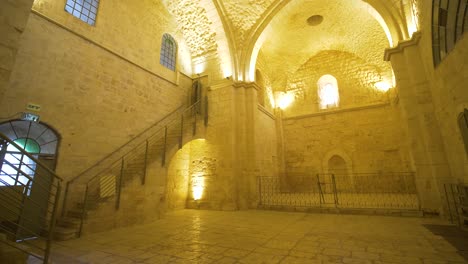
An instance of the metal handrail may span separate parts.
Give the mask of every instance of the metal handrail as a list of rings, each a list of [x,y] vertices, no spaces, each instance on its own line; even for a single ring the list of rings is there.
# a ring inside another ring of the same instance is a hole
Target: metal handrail
[[[180,111],[185,107],[185,104],[184,104],[173,111],[149,127],[147,128],[115,150],[104,157],[93,165],[88,168],[79,174],[68,181],[66,182],[68,183],[72,183],[76,180],[80,178],[95,167],[96,167],[109,158],[113,156],[113,155],[132,143],[147,132],[169,118],[174,114]],[[154,135],[153,133],[150,137]]]
[[[177,121],[180,121],[175,118],[171,120],[165,125],[166,126],[160,128],[139,143],[135,146],[123,154],[119,156],[119,158],[115,160],[117,161],[112,162],[109,166],[99,172],[87,181],[87,183],[91,182],[93,180],[97,177],[109,167],[116,164],[121,161],[121,159],[131,153],[136,149],[144,144],[146,144],[146,140],[150,139],[151,138],[160,132],[166,127],[171,124],[172,124]],[[187,111],[188,111],[192,109],[199,104],[200,101],[197,101],[197,102],[185,109],[181,114],[182,117]],[[169,117],[167,116],[164,118],[166,119]],[[157,125],[153,125],[154,128]],[[122,147],[118,148],[122,150]],[[128,145],[129,142],[125,144]]]
[[[172,125],[181,120],[181,118],[188,113],[196,117],[197,114],[202,114],[198,109],[201,104],[201,100],[199,100],[182,111],[180,110],[183,106],[172,112],[161,120],[151,126],[116,150],[99,161],[95,164],[78,175],[78,176],[67,182],[64,199],[62,207],[62,217],[66,214],[68,208],[67,208],[71,195],[70,191],[71,185],[81,179],[84,175],[88,176],[81,182],[86,187],[86,191],[84,194],[84,198],[80,201],[83,205],[80,227],[80,231],[82,228],[83,217],[86,213],[86,204],[93,201],[88,201],[88,191],[92,186],[92,182],[99,178],[103,173],[116,166],[124,160],[130,159],[131,160],[141,147],[145,147],[144,153],[148,154],[148,142],[153,140],[158,135],[164,136],[165,141],[167,138],[167,128]],[[116,197],[116,209],[118,209],[119,203],[119,198],[122,185],[123,165],[120,165],[121,169],[117,184]],[[145,180],[143,174],[142,181],[143,185]],[[163,155],[163,165],[164,163],[165,155]],[[90,173],[93,169],[98,171]],[[179,137],[183,138],[183,132]],[[205,111],[205,121],[207,114]],[[183,124],[180,125],[183,129]],[[80,235],[81,231],[78,233]]]

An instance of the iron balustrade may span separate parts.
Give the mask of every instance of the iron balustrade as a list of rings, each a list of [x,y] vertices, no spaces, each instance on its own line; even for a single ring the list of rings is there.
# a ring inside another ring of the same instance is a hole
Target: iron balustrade
[[[392,172],[388,173],[365,173],[343,174],[318,174],[314,177],[312,176],[298,175],[286,177],[258,177],[259,206],[263,207],[325,207],[348,208],[357,208],[412,209],[410,210],[420,209],[419,198],[416,187],[414,173],[410,172],[401,172],[395,173]]]
[[[57,207],[61,191],[61,185],[62,179],[58,176],[49,168],[28,152],[11,140],[4,134],[0,133],[0,208],[1,212],[0,217],[0,232],[5,234],[7,239],[0,241],[18,249],[47,263],[50,257],[51,242],[55,226]],[[12,152],[7,150],[8,146],[13,146],[15,150]],[[24,162],[24,157],[27,157],[28,162]]]
[[[453,183],[444,184],[444,189],[446,201],[447,210],[447,214],[449,219],[452,224],[455,224],[460,227],[468,230],[468,185],[460,183],[457,184]]]
[[[122,191],[124,187],[141,185],[145,184],[147,173],[148,162],[160,159],[161,165],[165,166],[167,159],[166,155],[169,150],[174,147],[181,148],[187,138],[194,136],[197,132],[197,120],[203,120],[207,121],[207,110],[201,108],[203,102],[199,101],[181,111],[179,108],[159,122],[143,133],[139,135],[113,153],[97,163],[89,169],[84,172],[67,183],[65,199],[62,211],[63,217],[67,212],[71,212],[74,216],[78,216],[80,220],[80,226],[78,232],[78,237],[82,233],[84,221],[89,211],[97,208],[107,202],[114,202],[115,211],[119,209],[121,202]],[[75,204],[74,208],[67,208],[68,204]],[[205,119],[199,119],[198,116],[203,114]],[[89,176],[91,171],[96,172],[91,177]]]

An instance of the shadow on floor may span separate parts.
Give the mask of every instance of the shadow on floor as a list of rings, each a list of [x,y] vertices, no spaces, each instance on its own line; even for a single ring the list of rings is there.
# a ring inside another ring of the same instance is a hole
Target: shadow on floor
[[[438,225],[423,225],[434,234],[442,237],[453,246],[457,249],[458,253],[459,254],[468,261],[468,232],[463,230],[456,226]]]

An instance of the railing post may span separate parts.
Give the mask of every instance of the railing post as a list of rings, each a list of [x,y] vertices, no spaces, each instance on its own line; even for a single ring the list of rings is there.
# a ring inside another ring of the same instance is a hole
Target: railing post
[[[82,230],[84,222],[85,214],[86,214],[86,210],[88,199],[89,186],[90,185],[86,184],[85,196],[83,201],[82,210],[80,221],[80,225],[78,233],[78,237],[81,237]]]
[[[146,141],[145,154],[144,165],[144,169],[142,181],[142,185],[144,185],[146,180],[147,171],[148,155],[148,150],[149,142],[147,139]]]
[[[182,112],[181,119],[181,127],[179,143],[179,149],[181,149],[183,144],[183,137],[184,121],[184,115]]]
[[[122,157],[121,165],[120,176],[118,183],[117,190],[118,190],[116,202],[116,210],[118,210],[119,209],[121,196],[122,182],[124,175],[124,158]]]
[[[319,176],[319,174],[316,175],[317,179],[317,183],[319,191],[320,202],[320,206],[322,203],[325,203],[325,200],[324,195],[322,190],[320,181]],[[323,202],[322,201],[323,199]]]
[[[71,182],[69,180],[66,185],[64,196],[64,200],[63,200],[61,216],[64,217],[65,215],[67,201],[68,197],[69,187]]]
[[[46,247],[44,259],[44,263],[48,263],[49,258],[50,254],[51,244],[53,237],[55,227],[56,217],[56,213],[61,190],[61,183],[59,179],[58,182],[54,203],[51,219],[51,220],[48,237],[46,244]]]
[[[338,204],[338,197],[336,185],[335,176],[334,174],[331,175],[332,177],[333,190],[334,194],[335,206],[336,208]]]
[[[444,184],[444,188],[445,194],[446,199],[450,218],[450,223],[454,224],[453,223],[453,221],[451,209],[450,202],[447,190],[447,184]]]
[[[167,143],[167,126],[165,126],[164,139],[163,151],[162,156],[162,166],[165,166],[166,153]]]

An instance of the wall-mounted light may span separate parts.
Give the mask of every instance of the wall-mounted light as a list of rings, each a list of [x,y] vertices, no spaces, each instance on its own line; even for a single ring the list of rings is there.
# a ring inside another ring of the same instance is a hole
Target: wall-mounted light
[[[205,184],[203,175],[199,174],[192,176],[192,195],[194,200],[199,200],[203,197],[204,187],[205,189]]]
[[[286,92],[282,92],[278,91],[280,92],[275,92],[275,106],[281,108],[281,109],[285,109],[286,108],[292,104],[294,100],[294,96],[292,93]]]
[[[380,91],[385,92],[392,88],[392,85],[390,83],[383,81],[379,81],[381,82],[376,82],[374,85],[376,89]]]

